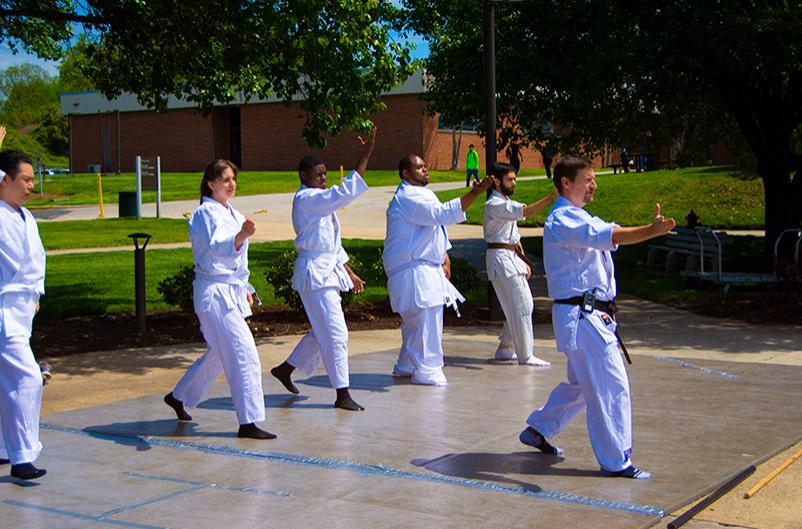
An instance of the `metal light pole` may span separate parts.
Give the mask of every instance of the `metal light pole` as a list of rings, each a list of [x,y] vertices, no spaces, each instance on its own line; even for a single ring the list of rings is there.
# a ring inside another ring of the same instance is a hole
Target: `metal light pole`
[[[496,161],[497,150],[496,143],[497,136],[496,121],[496,84],[495,71],[494,2],[490,0],[483,0],[483,28],[484,74],[485,119],[485,146],[486,174],[490,174],[492,166]]]

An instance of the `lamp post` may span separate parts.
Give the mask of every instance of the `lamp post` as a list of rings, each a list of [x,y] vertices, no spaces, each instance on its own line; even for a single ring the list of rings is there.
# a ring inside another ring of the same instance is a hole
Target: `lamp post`
[[[496,161],[497,149],[497,136],[496,89],[495,60],[495,40],[494,35],[495,27],[494,6],[498,3],[519,3],[524,0],[483,0],[483,42],[484,76],[485,117],[485,146],[486,174],[489,174],[493,165]]]

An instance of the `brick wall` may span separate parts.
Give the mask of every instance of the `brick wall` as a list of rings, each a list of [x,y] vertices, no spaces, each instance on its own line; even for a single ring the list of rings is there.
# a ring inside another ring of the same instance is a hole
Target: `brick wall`
[[[191,110],[179,109],[160,114],[148,111],[120,113],[120,152],[117,151],[117,113],[90,115],[71,115],[71,172],[86,172],[89,163],[103,163],[102,128],[108,128],[110,165],[102,170],[110,172],[117,171],[118,163],[123,172],[135,171],[135,156],[161,156],[162,171],[201,171],[213,156],[211,120],[205,118]]]
[[[301,157],[308,154],[315,154],[322,157],[330,169],[343,165],[346,169],[352,168],[358,160],[361,148],[355,134],[347,132],[335,138],[330,138],[327,147],[321,150],[315,150],[308,147],[301,138],[304,116],[299,104],[295,103],[288,107],[281,104],[257,104],[241,106],[242,151],[242,165],[244,170],[295,170]],[[369,167],[377,169],[395,169],[402,155],[422,152],[422,140],[421,121],[423,117],[422,105],[415,95],[384,96],[387,109],[373,118],[378,128],[377,142],[372,155]]]

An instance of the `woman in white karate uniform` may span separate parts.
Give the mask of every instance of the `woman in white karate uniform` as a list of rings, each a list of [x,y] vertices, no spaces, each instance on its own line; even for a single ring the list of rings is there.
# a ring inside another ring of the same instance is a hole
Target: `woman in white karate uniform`
[[[208,349],[204,355],[192,364],[172,392],[165,396],[164,401],[174,409],[179,420],[192,420],[183,406],[195,407],[212,387],[220,372],[224,372],[232,393],[232,399],[239,423],[238,437],[261,439],[274,439],[275,435],[259,428],[256,423],[266,420],[261,378],[261,365],[253,337],[245,318],[251,315],[254,289],[248,282],[249,274],[247,257],[248,237],[255,233],[255,225],[252,220],[244,218],[229,202],[235,195],[237,184],[237,167],[228,160],[218,160],[206,167],[201,184],[201,204],[194,212],[189,222],[190,239],[195,263],[195,279],[193,285],[194,305]]]

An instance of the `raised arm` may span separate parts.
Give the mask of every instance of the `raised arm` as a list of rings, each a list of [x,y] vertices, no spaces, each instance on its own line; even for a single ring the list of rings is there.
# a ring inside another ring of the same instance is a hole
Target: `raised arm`
[[[544,209],[559,196],[559,194],[555,186],[552,190],[551,194],[535,202],[524,207],[523,212],[525,217],[530,217],[538,213]]]
[[[377,129],[374,125],[369,134],[367,140],[363,140],[361,136],[357,137],[362,145],[362,150],[360,158],[355,169],[360,176],[364,177],[368,162],[375,144],[375,142],[377,131]]]
[[[612,238],[614,244],[619,245],[630,245],[635,244],[663,235],[667,233],[676,226],[676,221],[672,218],[666,219],[661,214],[661,207],[659,203],[655,206],[655,216],[651,224],[634,227],[614,227]]]
[[[460,203],[462,211],[467,211],[468,208],[480,195],[485,193],[488,188],[493,184],[493,176],[487,176],[480,182],[474,182],[471,190],[460,197]]]

